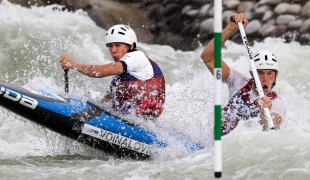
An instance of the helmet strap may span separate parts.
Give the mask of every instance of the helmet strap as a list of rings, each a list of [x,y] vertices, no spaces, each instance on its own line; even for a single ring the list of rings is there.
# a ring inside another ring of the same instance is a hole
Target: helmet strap
[[[137,51],[136,47],[136,43],[134,43],[131,45],[128,44],[128,54],[130,52]]]
[[[271,90],[276,84],[276,78],[271,87]]]
[[[278,73],[279,72],[275,70],[275,79],[272,85],[271,90],[276,84],[276,80]]]

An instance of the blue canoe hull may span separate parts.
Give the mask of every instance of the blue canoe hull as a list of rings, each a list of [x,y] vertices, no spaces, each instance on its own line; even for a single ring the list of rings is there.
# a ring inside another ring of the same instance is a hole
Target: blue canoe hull
[[[45,92],[35,93],[21,87],[6,83],[0,82],[0,105],[8,110],[55,132],[88,145],[102,150],[107,153],[112,155],[134,159],[147,159],[156,154],[156,148],[166,147],[167,143],[158,139],[156,134],[150,131],[133,125],[120,118],[109,113],[103,109],[89,102],[83,102],[82,100],[74,98],[64,98],[57,95],[50,94]],[[203,148],[203,146],[190,141],[180,136],[179,138],[184,144],[189,151],[195,151]]]

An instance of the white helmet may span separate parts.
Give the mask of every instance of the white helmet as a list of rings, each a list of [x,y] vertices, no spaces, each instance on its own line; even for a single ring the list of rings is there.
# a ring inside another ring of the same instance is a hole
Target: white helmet
[[[279,71],[279,64],[276,56],[270,52],[265,50],[262,50],[254,54],[253,59],[254,57],[254,62],[256,69],[270,69],[274,70]]]
[[[120,24],[121,25],[116,25],[112,27],[107,31],[105,39],[105,43],[107,44],[117,42],[119,42],[131,45],[134,43],[138,44],[137,43],[137,37],[135,33],[129,26]]]

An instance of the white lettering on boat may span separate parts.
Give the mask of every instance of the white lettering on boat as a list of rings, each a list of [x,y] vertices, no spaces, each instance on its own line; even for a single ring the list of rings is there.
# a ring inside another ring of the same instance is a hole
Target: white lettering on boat
[[[5,88],[4,87],[0,87],[0,95],[4,93],[5,92]]]
[[[0,95],[4,94],[3,95],[3,97],[13,101],[18,102],[18,100],[20,104],[29,108],[34,109],[37,107],[38,103],[38,101],[27,96],[23,95],[20,94],[16,92],[9,89],[3,88],[5,87],[0,87]]]
[[[136,151],[144,154],[151,155],[155,154],[157,152],[156,151],[151,145],[123,136],[119,134],[114,133],[88,124],[85,124],[82,131],[83,134],[86,134],[91,136],[105,141],[111,143],[118,145],[122,147]]]

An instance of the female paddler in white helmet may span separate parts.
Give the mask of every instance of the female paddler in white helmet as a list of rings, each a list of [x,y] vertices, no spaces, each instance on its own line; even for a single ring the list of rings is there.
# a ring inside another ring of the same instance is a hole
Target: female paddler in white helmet
[[[106,33],[105,42],[114,61],[113,63],[101,65],[92,65],[82,64],[75,62],[67,55],[62,55],[60,58],[60,62],[63,69],[74,69],[81,73],[90,77],[100,78],[114,75],[110,85],[110,91],[104,97],[103,101],[112,101],[114,109],[124,114],[130,114],[133,110],[137,115],[141,115],[144,117],[158,117],[162,112],[165,99],[165,80],[162,72],[158,65],[144,54],[143,52],[137,50],[137,38],[135,32],[129,26],[120,24],[122,25],[116,25],[110,28]]]
[[[223,108],[222,131],[223,135],[227,134],[237,126],[240,120],[249,120],[247,119],[258,117],[263,130],[267,130],[268,126],[266,117],[263,108],[269,108],[275,129],[279,129],[282,122],[286,115],[286,107],[283,101],[272,88],[275,86],[277,76],[279,72],[279,62],[275,55],[268,51],[260,51],[254,54],[254,62],[265,96],[259,97],[251,69],[250,71],[252,78],[249,78],[237,71],[233,68],[228,66],[223,60],[222,63],[222,81],[228,85],[229,91],[229,103]],[[224,44],[229,38],[232,35],[238,30],[238,22],[242,22],[244,27],[247,27],[248,21],[244,13],[232,15],[236,22],[230,22],[222,32],[222,44]],[[210,41],[201,54],[201,57],[211,73],[214,73],[214,40]]]

